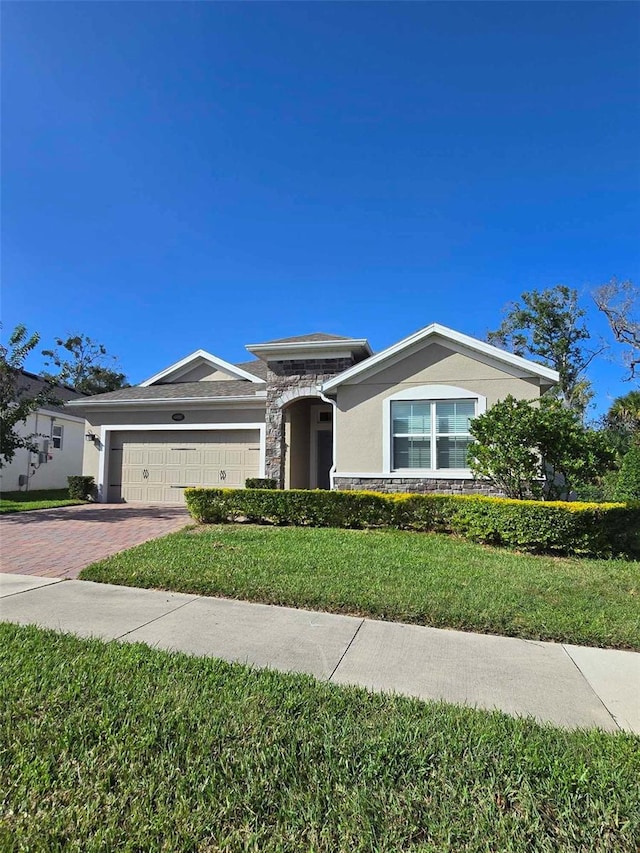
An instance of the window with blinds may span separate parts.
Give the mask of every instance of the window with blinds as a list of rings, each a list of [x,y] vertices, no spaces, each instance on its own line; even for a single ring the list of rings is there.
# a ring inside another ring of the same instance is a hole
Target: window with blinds
[[[430,401],[391,401],[393,470],[412,469],[467,469],[467,451],[472,439],[469,432],[469,422],[475,415],[476,401],[472,399],[458,400]]]
[[[64,429],[62,425],[54,425],[52,428],[52,444],[55,449],[62,449],[63,443],[63,437]]]

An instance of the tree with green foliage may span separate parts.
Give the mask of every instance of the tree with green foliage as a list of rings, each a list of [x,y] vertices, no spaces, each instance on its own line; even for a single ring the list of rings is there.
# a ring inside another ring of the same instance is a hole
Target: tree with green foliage
[[[603,347],[589,349],[586,345],[591,336],[584,322],[586,311],[579,306],[577,291],[564,285],[559,285],[543,291],[530,291],[521,294],[521,301],[507,305],[505,317],[500,327],[486,336],[490,343],[511,351],[517,355],[530,358],[558,371],[560,378],[558,385],[550,393],[559,397],[571,410],[583,415],[593,394],[590,383],[585,375],[586,370],[596,356],[603,351]]]
[[[633,443],[628,451],[623,458],[613,497],[618,501],[629,501],[636,500],[640,501],[640,443]]]
[[[579,415],[561,402],[551,397],[542,397],[536,407],[531,401],[519,400],[510,395],[471,422],[470,431],[475,440],[469,448],[469,464],[475,476],[484,479],[508,497],[520,499],[531,497],[538,499],[556,500],[567,497],[575,483],[592,481],[612,464],[614,456],[602,435],[583,426]]]
[[[127,386],[126,375],[117,369],[117,358],[108,355],[106,347],[83,334],[69,336],[65,339],[55,338],[56,348],[41,351],[47,360],[44,366],[57,368],[57,373],[45,373],[50,379],[69,385],[77,391],[87,394],[97,394],[116,390]]]
[[[550,500],[565,499],[578,483],[592,483],[612,466],[615,460],[615,455],[604,435],[599,431],[585,427],[579,415],[561,402],[551,397],[542,397],[534,415],[535,429],[535,445],[543,464],[542,471],[545,481],[543,488],[545,499]]]
[[[608,283],[598,288],[593,295],[594,300],[599,310],[603,312],[606,316],[616,341],[622,344],[626,347],[623,358],[629,372],[628,379],[637,379],[640,375],[640,320],[633,316],[635,312],[640,310],[640,290],[629,280],[621,282],[614,278]]]
[[[621,457],[626,454],[634,442],[640,442],[640,391],[635,390],[615,399],[601,423],[610,443]]]
[[[469,463],[474,476],[484,479],[508,497],[523,499],[539,492],[537,480],[540,474],[540,462],[535,450],[535,431],[534,410],[528,402],[509,395],[486,412],[471,421],[470,432],[475,440],[469,447]]]
[[[60,401],[56,398],[54,389],[50,382],[43,387],[39,382],[37,390],[33,390],[23,372],[25,359],[40,341],[39,333],[29,333],[23,324],[19,324],[10,335],[7,345],[0,344],[0,468],[4,467],[12,461],[17,451],[23,448],[31,452],[37,452],[36,434],[23,433],[20,429],[20,424],[25,425],[29,415],[44,405],[59,405]]]
[[[607,412],[599,421],[600,433],[613,452],[615,461],[612,466],[592,483],[578,483],[577,490],[580,500],[609,501],[615,500],[617,484],[623,459],[634,443],[640,443],[640,391],[632,391],[615,399]]]

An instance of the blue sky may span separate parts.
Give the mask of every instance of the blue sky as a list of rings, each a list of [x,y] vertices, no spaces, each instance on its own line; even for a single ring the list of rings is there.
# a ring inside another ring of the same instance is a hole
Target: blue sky
[[[378,350],[434,320],[480,338],[499,324],[502,306],[525,290],[568,284],[584,293],[614,276],[639,282],[640,162],[640,3],[403,3],[7,2],[3,3],[2,312],[5,331],[22,321],[49,346],[54,336],[81,331],[106,345],[135,383],[200,346],[234,362],[248,357],[243,344],[316,330],[367,337]],[[602,359],[593,371],[601,409],[612,395],[629,391],[621,367]],[[589,308],[594,334],[607,334],[606,322]]]

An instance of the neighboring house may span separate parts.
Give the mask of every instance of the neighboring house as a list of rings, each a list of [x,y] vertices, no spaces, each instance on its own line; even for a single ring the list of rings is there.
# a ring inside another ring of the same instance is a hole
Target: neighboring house
[[[15,427],[21,435],[34,435],[39,449],[38,453],[32,453],[23,448],[17,450],[11,463],[0,469],[0,488],[3,492],[67,488],[67,476],[81,474],[82,470],[85,439],[84,417],[78,412],[71,412],[64,403],[72,400],[85,399],[85,395],[63,385],[55,385],[53,389],[55,396],[63,405],[46,404],[29,415],[25,423]],[[21,370],[20,385],[27,393],[36,394],[44,388],[45,382],[37,375]]]
[[[488,493],[485,483],[474,481],[466,466],[470,419],[509,394],[525,399],[536,399],[559,378],[555,371],[434,323],[375,355],[365,339],[313,334],[246,346],[257,359],[234,365],[200,349],[137,386],[73,402],[71,408],[86,415],[89,441],[85,445],[84,473],[94,475],[102,501],[180,502],[185,486],[243,487],[247,477],[271,477],[283,488],[319,488]]]

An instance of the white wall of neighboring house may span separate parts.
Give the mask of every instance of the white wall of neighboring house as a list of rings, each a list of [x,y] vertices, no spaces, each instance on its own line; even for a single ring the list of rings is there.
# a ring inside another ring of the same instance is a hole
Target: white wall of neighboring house
[[[42,456],[30,453],[24,449],[18,449],[11,463],[0,469],[0,490],[4,492],[68,488],[67,476],[82,474],[85,427],[84,419],[67,414],[61,409],[52,410],[40,409],[28,417],[26,423],[18,427],[21,434],[36,434],[38,445],[47,452]],[[28,476],[28,485],[19,486],[19,475]]]

